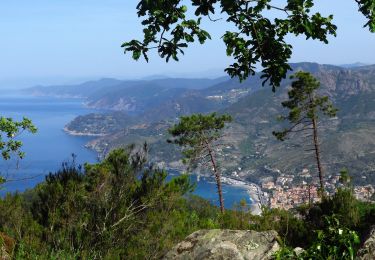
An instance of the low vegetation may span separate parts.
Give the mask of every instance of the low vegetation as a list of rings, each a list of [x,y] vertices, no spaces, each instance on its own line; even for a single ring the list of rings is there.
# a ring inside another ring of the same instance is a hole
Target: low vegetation
[[[105,160],[96,164],[87,164],[83,167],[77,166],[72,162],[63,164],[60,170],[47,176],[44,182],[34,188],[23,193],[9,194],[0,200],[0,233],[3,240],[14,241],[11,254],[16,259],[156,259],[161,257],[178,242],[193,232],[200,229],[225,228],[229,229],[276,230],[280,236],[280,240],[285,246],[280,254],[285,259],[289,256],[294,257],[292,251],[288,249],[298,246],[306,249],[306,254],[317,255],[346,252],[348,260],[358,247],[359,238],[365,235],[369,226],[375,224],[375,205],[358,201],[354,198],[350,185],[347,185],[330,198],[325,198],[322,203],[300,208],[294,212],[277,209],[264,209],[262,216],[252,216],[246,203],[242,201],[233,209],[221,213],[219,208],[201,198],[191,195],[194,185],[185,174],[166,182],[167,171],[146,167],[146,147],[114,150]],[[317,249],[319,245],[323,246],[321,252]],[[337,243],[339,237],[343,244]]]

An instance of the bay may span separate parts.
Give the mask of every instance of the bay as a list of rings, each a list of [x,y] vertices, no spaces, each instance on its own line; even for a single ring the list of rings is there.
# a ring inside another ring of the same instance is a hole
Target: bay
[[[21,191],[33,187],[38,183],[44,180],[44,176],[60,168],[62,162],[68,161],[72,161],[72,154],[76,154],[76,161],[78,165],[87,162],[91,163],[96,162],[97,157],[95,152],[85,148],[84,145],[91,139],[86,137],[75,138],[66,134],[63,130],[64,125],[77,116],[89,113],[93,111],[82,106],[82,100],[76,99],[62,99],[46,97],[10,96],[0,96],[0,115],[6,117],[10,117],[20,121],[24,117],[30,118],[38,129],[37,134],[22,133],[19,138],[23,143],[22,149],[26,154],[25,158],[21,160],[12,159],[8,161],[1,161],[0,170],[2,175],[6,177],[10,180],[1,190],[1,194],[10,191]]]
[[[13,95],[11,96],[0,96],[0,115],[6,117],[11,117],[20,121],[25,116],[32,120],[39,130],[36,134],[23,133],[19,138],[24,144],[22,149],[26,154],[25,160],[17,160],[13,159],[8,161],[1,160],[0,165],[0,173],[10,181],[4,185],[0,191],[1,196],[8,192],[23,191],[26,189],[34,187],[37,183],[41,182],[49,172],[53,172],[61,167],[62,162],[72,161],[72,154],[75,154],[77,164],[82,164],[86,162],[93,163],[97,162],[97,154],[93,151],[83,147],[92,137],[70,136],[63,131],[63,128],[66,124],[77,116],[97,111],[86,108],[82,105],[82,100],[78,99],[67,99],[44,97],[37,97]],[[192,175],[191,180],[197,184],[194,194],[198,195],[208,200],[213,204],[218,205],[215,180],[212,178],[200,178],[198,181],[197,176]],[[242,199],[246,199],[247,203],[251,203],[249,196],[244,188],[237,187],[224,184],[223,189],[226,207],[230,208]]]

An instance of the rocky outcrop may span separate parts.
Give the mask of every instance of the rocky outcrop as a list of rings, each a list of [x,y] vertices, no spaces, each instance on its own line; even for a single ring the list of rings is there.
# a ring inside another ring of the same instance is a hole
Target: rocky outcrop
[[[221,230],[215,229],[213,230],[202,230],[195,232],[189,236],[183,241],[177,245],[169,252],[164,256],[164,260],[181,259],[187,260],[192,259],[219,259],[244,260],[271,259],[273,254],[280,248],[277,239],[278,234],[274,231],[259,232],[242,230]]]
[[[358,251],[357,255],[357,259],[360,260],[371,260],[375,259],[375,226],[373,226],[369,235],[367,239],[364,243],[360,250]]]

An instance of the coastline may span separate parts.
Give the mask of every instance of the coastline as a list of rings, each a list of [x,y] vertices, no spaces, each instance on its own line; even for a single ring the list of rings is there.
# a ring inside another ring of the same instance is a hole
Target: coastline
[[[262,200],[261,192],[262,192],[259,186],[253,183],[248,183],[244,181],[235,179],[228,177],[221,177],[223,183],[234,186],[239,187],[246,189],[249,196],[252,202],[250,210],[253,215],[261,215],[262,211],[261,206],[262,208],[262,203],[265,203]]]
[[[261,215],[262,213],[262,206],[266,206],[267,203],[262,195],[262,191],[260,187],[254,183],[247,182],[239,179],[235,179],[231,177],[223,176],[221,178],[222,183],[225,184],[236,187],[238,187],[242,188],[246,190],[251,202],[252,202],[250,208],[251,214],[256,215]],[[181,172],[181,169],[166,167],[167,171],[171,170],[172,171]],[[196,175],[198,179],[201,175],[197,174],[193,174]]]
[[[65,126],[63,129],[63,131],[70,135],[75,136],[81,136],[98,137],[102,137],[107,135],[105,134],[100,134],[88,133],[84,133],[71,130],[70,130]]]

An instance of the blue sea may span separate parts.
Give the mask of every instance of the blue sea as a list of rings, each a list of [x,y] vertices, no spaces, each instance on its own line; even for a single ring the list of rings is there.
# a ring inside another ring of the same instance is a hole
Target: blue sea
[[[25,159],[19,160],[0,161],[0,173],[9,180],[0,190],[0,196],[8,192],[21,191],[33,187],[38,183],[44,180],[45,175],[58,169],[64,161],[72,161],[72,154],[76,154],[76,164],[82,164],[86,162],[93,163],[97,162],[97,153],[84,147],[84,146],[92,137],[71,136],[67,134],[62,130],[65,125],[77,116],[96,111],[83,107],[82,100],[76,99],[62,99],[46,97],[35,97],[12,95],[14,96],[0,96],[0,115],[6,117],[11,117],[21,121],[23,116],[27,117],[32,120],[39,130],[36,134],[23,133],[19,138],[24,144],[22,149],[26,154]],[[218,205],[216,186],[214,179],[208,178],[201,178],[198,182],[196,177],[192,175],[191,179],[197,183],[197,187],[194,193],[209,200],[214,204]],[[226,207],[231,208],[234,203],[238,202],[242,199],[246,199],[250,204],[250,200],[246,190],[236,187],[227,185],[223,185],[223,189]]]

